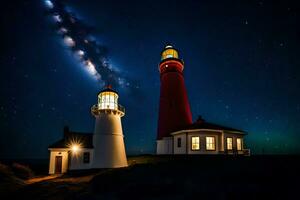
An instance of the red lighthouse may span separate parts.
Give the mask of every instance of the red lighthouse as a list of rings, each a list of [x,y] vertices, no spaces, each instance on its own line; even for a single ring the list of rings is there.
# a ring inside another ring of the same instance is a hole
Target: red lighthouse
[[[171,132],[181,129],[187,125],[192,124],[192,117],[189,103],[185,86],[183,73],[184,65],[183,61],[179,58],[178,51],[170,45],[167,45],[164,49],[161,54],[161,61],[159,65],[160,78],[161,82],[160,92],[159,111],[158,127],[157,138],[158,141],[163,139],[165,137],[169,137]]]

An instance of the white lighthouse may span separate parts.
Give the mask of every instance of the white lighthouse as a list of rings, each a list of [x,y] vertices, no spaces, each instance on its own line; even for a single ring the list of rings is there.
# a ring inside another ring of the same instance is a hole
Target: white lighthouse
[[[112,90],[110,85],[98,94],[98,104],[91,107],[91,111],[93,115],[96,118],[95,127],[93,138],[93,144],[94,148],[92,168],[115,168],[124,167],[128,166],[127,161],[124,143],[124,138],[122,128],[121,119],[125,114],[125,109],[118,104],[118,95],[116,91]]]

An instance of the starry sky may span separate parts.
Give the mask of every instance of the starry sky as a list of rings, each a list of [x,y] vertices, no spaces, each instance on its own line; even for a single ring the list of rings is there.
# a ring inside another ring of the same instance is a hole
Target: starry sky
[[[158,114],[159,90],[160,82],[158,68],[160,53],[166,44],[170,43],[179,50],[180,56],[185,62],[185,81],[194,121],[200,115],[208,121],[247,131],[246,144],[253,154],[291,154],[300,153],[300,93],[299,25],[300,19],[297,1],[242,1],[170,1],[116,1],[112,0],[98,1],[70,0],[65,2],[69,9],[84,23],[93,28],[92,32],[97,41],[107,49],[107,57],[113,69],[119,71],[116,76],[127,77],[135,86],[117,87],[120,96],[119,101],[126,109],[126,116],[122,119],[126,145],[127,154],[154,153]],[[0,107],[0,158],[48,158],[47,146],[61,138],[63,127],[67,124],[73,131],[92,132],[94,128],[94,119],[90,113],[90,107],[97,102],[97,93],[103,88],[103,81],[97,80],[83,69],[82,65],[65,44],[62,37],[56,32],[53,21],[46,12],[44,1],[32,0],[2,2],[1,9],[1,33],[0,86],[1,90]]]

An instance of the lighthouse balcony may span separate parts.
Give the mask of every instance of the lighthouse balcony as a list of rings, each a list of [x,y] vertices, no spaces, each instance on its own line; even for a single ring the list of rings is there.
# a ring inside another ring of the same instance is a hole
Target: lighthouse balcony
[[[91,107],[91,111],[93,115],[98,115],[100,113],[110,113],[117,114],[121,115],[121,117],[125,115],[125,109],[122,105],[118,104],[117,105],[117,106],[110,108],[109,106],[105,108],[103,107],[101,107],[97,104],[96,104]]]

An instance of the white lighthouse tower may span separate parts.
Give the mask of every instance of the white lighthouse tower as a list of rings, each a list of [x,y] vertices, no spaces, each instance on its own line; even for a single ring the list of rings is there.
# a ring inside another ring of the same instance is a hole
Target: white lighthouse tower
[[[94,151],[93,156],[93,168],[115,168],[124,167],[128,166],[127,161],[124,143],[124,139],[122,128],[121,119],[125,114],[125,109],[118,104],[118,95],[116,91],[112,90],[110,85],[98,94],[98,104],[91,107],[91,111],[93,115],[96,119],[93,140]]]

